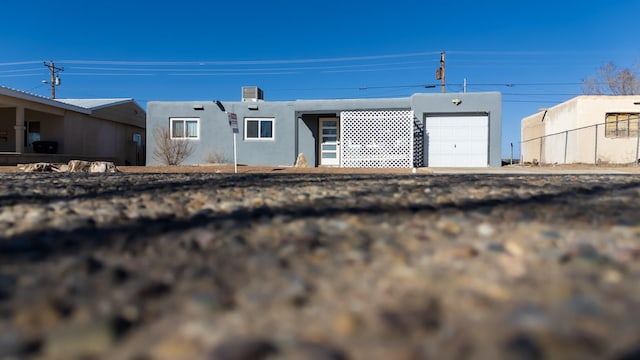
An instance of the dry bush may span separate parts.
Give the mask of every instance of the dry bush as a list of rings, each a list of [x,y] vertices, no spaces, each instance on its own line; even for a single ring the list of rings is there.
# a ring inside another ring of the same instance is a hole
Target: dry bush
[[[154,129],[153,136],[156,145],[153,151],[153,158],[158,161],[159,161],[165,165],[179,165],[194,152],[193,144],[189,140],[177,139],[172,139],[170,133],[169,129],[165,128]]]
[[[229,162],[221,151],[210,151],[206,156],[205,161],[210,164],[225,164]]]

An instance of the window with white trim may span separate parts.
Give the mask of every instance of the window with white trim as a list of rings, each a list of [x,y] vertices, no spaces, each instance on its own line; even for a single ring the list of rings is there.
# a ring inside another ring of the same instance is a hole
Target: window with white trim
[[[274,140],[274,118],[245,118],[244,126],[245,140]]]
[[[199,139],[199,118],[170,118],[170,122],[171,136],[172,139]]]

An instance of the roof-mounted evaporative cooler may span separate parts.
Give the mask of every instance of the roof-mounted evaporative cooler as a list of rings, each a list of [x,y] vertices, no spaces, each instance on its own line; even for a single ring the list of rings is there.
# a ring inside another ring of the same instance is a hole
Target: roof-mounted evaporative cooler
[[[263,101],[264,99],[264,95],[263,90],[255,86],[245,86],[247,87],[242,87],[242,101],[245,102],[252,102]]]

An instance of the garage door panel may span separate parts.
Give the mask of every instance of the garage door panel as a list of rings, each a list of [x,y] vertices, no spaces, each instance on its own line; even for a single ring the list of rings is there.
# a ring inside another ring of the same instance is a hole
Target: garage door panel
[[[427,151],[425,155],[426,165],[430,167],[486,167],[488,163],[488,116],[436,116],[425,118],[426,146]]]

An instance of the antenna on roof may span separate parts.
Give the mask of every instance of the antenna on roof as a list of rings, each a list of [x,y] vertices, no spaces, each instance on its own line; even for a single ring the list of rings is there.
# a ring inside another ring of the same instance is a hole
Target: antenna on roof
[[[50,81],[44,80],[43,83],[47,83],[51,85],[51,99],[55,99],[55,87],[60,85],[61,84],[61,80],[59,76],[58,77],[56,73],[64,71],[64,68],[58,67],[56,67],[54,61],[52,60],[51,59],[50,63],[44,62],[44,66],[50,69]]]

